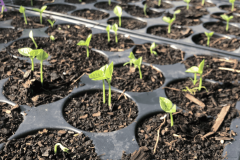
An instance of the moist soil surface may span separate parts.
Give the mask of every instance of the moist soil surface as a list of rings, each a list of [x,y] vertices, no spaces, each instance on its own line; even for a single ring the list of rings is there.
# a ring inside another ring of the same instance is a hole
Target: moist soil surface
[[[205,89],[201,89],[201,91],[196,90],[196,91],[195,95],[191,95],[193,96],[200,101],[205,104],[205,107],[201,107],[197,104],[195,102],[192,98],[190,101],[187,97],[186,93],[191,94],[188,92],[184,91],[187,87],[191,89],[195,87],[198,87],[199,83],[198,83],[194,86],[192,81],[188,78],[189,79],[185,79],[174,82],[168,85],[168,87],[180,90],[178,91],[167,88],[165,89],[167,97],[168,98],[175,104],[182,109],[191,111],[194,113],[200,112],[200,111],[208,115],[209,116],[217,116],[217,115],[221,110],[223,106],[227,105],[231,105],[231,109],[230,109],[229,113],[234,113],[234,115],[236,111],[235,106],[236,103],[240,98],[240,86],[237,84],[225,83],[221,85],[217,83],[213,83],[206,81],[203,80],[202,85],[203,86],[207,88],[207,92]]]
[[[17,5],[22,6],[20,5],[30,7],[36,7],[40,8],[44,5],[48,3],[51,3],[55,1],[53,0],[42,0],[44,1],[33,0],[33,6],[31,6],[31,0],[16,0],[18,1],[14,1],[14,5]]]
[[[65,2],[78,4],[82,4],[93,3],[97,1],[98,0],[82,0],[82,2],[79,2],[79,0],[65,0]]]
[[[229,12],[233,12],[231,11],[232,7],[231,5],[230,5],[223,5],[219,7],[221,9]],[[234,7],[233,13],[240,13],[240,6],[239,6],[235,4]]]
[[[195,19],[200,18],[205,15],[209,14],[209,13],[206,8],[205,8],[201,6],[189,6],[189,7],[188,11],[187,9],[184,5],[184,7],[179,7],[176,9],[174,10],[176,10],[180,9],[181,11],[180,13],[175,16],[182,16],[182,17]]]
[[[131,37],[125,37],[124,35],[120,34],[117,35],[118,39],[118,43],[115,42],[115,34],[110,34],[110,42],[108,42],[108,37],[106,33],[102,33],[98,34],[94,34],[90,43],[90,46],[93,48],[100,50],[115,52],[120,52],[130,48],[133,47],[134,43],[130,38]]]
[[[21,123],[22,123],[23,119],[23,115],[20,113],[21,111],[18,105],[14,106],[12,106],[6,103],[2,103],[1,101],[0,106],[0,111],[1,109],[0,116],[0,123],[1,127],[0,132],[0,143],[6,142],[7,139],[15,133]]]
[[[95,148],[91,140],[86,136],[82,133],[76,133],[72,131],[62,130],[48,130],[44,129],[44,130],[34,134],[26,136],[27,137],[12,140],[7,142],[7,143],[4,147],[0,152],[0,156],[4,159],[35,159],[48,160],[53,159],[66,160],[80,160],[78,159],[89,160],[91,159],[96,160],[100,160],[100,157],[98,157],[96,151],[95,153]],[[54,146],[58,143],[62,144],[65,147],[69,149],[69,154],[61,150],[59,145],[57,149],[57,154],[54,154]]]
[[[209,47],[211,47],[223,50],[229,51],[233,51],[239,48],[240,46],[240,40],[236,39],[237,38],[227,39],[229,38],[215,36],[213,35],[210,39],[210,43]],[[193,38],[193,41],[197,44],[204,46],[207,46],[207,38],[205,34],[203,33],[202,33],[198,35]]]
[[[138,114],[138,109],[136,103],[129,98],[124,95],[121,95],[121,93],[113,92],[112,90],[111,97],[111,109],[108,105],[108,90],[106,90],[106,102],[107,103],[103,104],[103,94],[102,90],[97,91],[86,92],[79,95],[70,99],[68,103],[65,106],[63,110],[65,119],[68,123],[77,128],[85,131],[96,132],[110,132],[118,130],[126,127],[134,121]]]
[[[11,23],[12,26],[24,29],[32,29],[41,28],[49,26],[49,22],[46,20],[51,19],[53,22],[53,19],[49,17],[42,17],[42,24],[40,24],[40,17],[27,17],[27,24],[25,24],[24,18],[19,16],[16,17],[16,19],[15,17]]]
[[[0,28],[0,43],[5,43],[5,44],[20,37],[21,37],[22,33],[23,30],[19,29],[20,30],[16,29],[4,28]]]
[[[76,7],[71,5],[61,4],[55,4],[53,5],[48,5],[46,10],[56,12],[63,13],[67,13],[68,12],[76,9]]]
[[[0,15],[0,21],[3,21],[10,20],[16,17],[16,16],[20,16],[21,14],[20,15],[19,11],[14,11],[8,10],[6,13],[5,11],[1,17]]]
[[[201,137],[210,132],[215,120],[211,118],[207,118],[203,113],[194,114],[191,112],[182,113],[181,111],[173,114],[174,124],[171,128],[171,124],[169,114],[165,119],[160,119],[166,114],[164,113],[155,114],[145,119],[139,123],[136,130],[138,146],[146,147],[151,150],[151,159],[162,160],[164,159],[179,160],[202,159],[207,160],[218,160],[222,159],[222,155],[224,146],[217,138],[221,139],[221,136],[229,139],[233,139],[234,132],[232,131],[233,134],[229,134],[229,129],[231,122],[232,114],[228,113],[222,125],[216,133],[206,138],[201,139]],[[158,134],[159,130],[159,138],[158,143],[156,148],[156,152],[154,155],[154,148],[157,140]]]
[[[144,6],[146,2],[147,4],[147,6],[151,8],[164,9],[168,9],[173,7],[173,5],[169,3],[163,2],[162,1],[160,6],[158,6],[158,1],[156,0],[146,0],[148,1],[144,1],[143,4]]]
[[[133,52],[135,56],[137,59],[141,57],[143,58],[143,62],[146,62],[151,64],[168,65],[177,63],[181,61],[183,61],[185,53],[179,49],[175,49],[170,46],[171,45],[166,45],[156,44],[157,46],[153,51],[157,52],[157,55],[153,54],[151,54],[150,50],[151,44],[149,43],[148,43],[141,45],[137,45]]]
[[[163,12],[160,12],[154,11],[148,8],[146,9],[146,13],[147,15],[144,14],[143,10],[144,9],[138,6],[130,5],[128,5],[124,10],[129,14],[136,17],[149,18],[156,18],[162,16]]]
[[[203,56],[194,56],[189,58],[185,61],[184,62],[186,69],[187,69],[193,66],[199,66],[199,65],[203,59],[205,59],[203,75],[204,75],[204,78],[222,82],[229,82],[236,81],[240,79],[240,74],[236,72],[235,71],[234,73],[234,69],[239,70],[240,68],[240,63],[235,59],[230,59],[222,57]],[[228,68],[233,70],[233,71],[219,69],[219,67]]]
[[[122,7],[123,10],[125,5],[126,7],[126,5],[119,4],[114,2],[113,3],[112,1],[110,6],[108,2],[99,2],[94,5],[97,9],[98,8],[108,10],[112,10],[118,5]]]
[[[229,22],[240,23],[240,16],[234,15],[232,14],[234,13],[214,13],[216,14],[212,14],[211,17],[217,19],[222,20],[220,21],[227,22],[221,18],[221,15],[225,14],[225,15],[229,16],[233,16],[233,19],[229,20],[231,21]]]
[[[217,33],[228,35],[231,35],[240,36],[240,30],[239,28],[232,25],[229,25],[229,28],[227,32],[226,29],[226,23],[218,22],[213,22],[211,23],[205,23],[203,26],[207,29],[211,31],[213,31]]]
[[[140,79],[139,70],[137,67],[134,72],[134,68],[131,68],[131,71],[129,65],[124,66],[120,65],[118,66],[114,66],[114,68],[111,85],[118,89],[133,92],[149,92],[159,88],[164,84],[165,79],[162,73],[151,66],[143,65],[141,65],[142,79]]]
[[[193,35],[193,31],[189,28],[185,28],[181,27],[180,28],[172,26],[171,28],[171,32],[169,35],[168,30],[168,26],[153,26],[155,27],[151,27],[147,29],[147,33],[150,34],[162,37],[173,39],[183,39],[189,37],[192,33]]]
[[[109,14],[101,11],[95,10],[84,9],[82,10],[74,11],[71,15],[75,16],[80,17],[91,20],[101,20],[109,17]]]
[[[121,27],[124,28],[132,30],[135,30],[145,28],[147,25],[147,23],[133,18],[123,17],[121,17]],[[112,18],[107,21],[108,24],[112,25],[116,23],[117,24],[119,24],[119,19],[118,17],[116,18]]]
[[[203,22],[198,18],[187,18],[182,15],[178,16],[180,15],[176,15],[176,19],[173,23],[174,25],[181,26],[193,26],[201,24]],[[164,15],[167,17],[173,18],[173,14],[172,14],[168,12]]]

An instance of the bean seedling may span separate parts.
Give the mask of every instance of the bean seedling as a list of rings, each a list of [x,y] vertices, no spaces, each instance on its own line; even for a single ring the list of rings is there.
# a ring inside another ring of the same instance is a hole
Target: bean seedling
[[[189,8],[189,4],[191,0],[185,0],[183,1],[187,3],[187,11]]]
[[[55,22],[56,21],[52,21],[49,19],[47,20],[50,24],[52,28],[53,26]]]
[[[180,10],[176,10],[174,13],[173,18],[168,17],[164,16],[163,18],[163,22],[164,21],[168,23],[168,33],[171,33],[171,26],[173,22],[174,22],[176,18],[176,14],[178,14],[182,11]]]
[[[226,25],[226,31],[228,31],[229,27],[229,21],[234,17],[232,16],[228,16],[224,14],[222,14],[221,17],[222,18],[225,20],[226,20],[227,24]]]
[[[82,46],[86,46],[87,54],[87,59],[89,56],[89,49],[88,49],[92,36],[92,34],[90,34],[87,38],[87,40],[86,41],[82,40],[77,43],[77,45]]]
[[[157,55],[157,52],[152,50],[154,49],[158,46],[154,43],[156,42],[153,42],[150,47],[150,53],[156,55]]]
[[[204,6],[205,2],[205,0],[202,0],[202,1],[201,5]]]
[[[39,12],[40,14],[40,22],[42,25],[42,13],[46,10],[47,6],[43,6],[43,7],[40,8],[42,9],[34,8],[33,9],[33,10]]]
[[[108,42],[110,42],[110,35],[111,25],[107,25],[106,29],[108,37]]]
[[[135,56],[134,55],[132,51],[128,57],[130,59],[129,62],[124,63],[123,66],[124,66],[128,64],[130,64],[130,69],[132,67],[132,63],[133,65],[136,60]]]
[[[111,4],[111,0],[108,1],[110,7]]]
[[[234,10],[234,6],[235,0],[229,0],[229,1],[232,5],[231,11],[233,12]]]
[[[208,32],[210,33],[206,32],[205,31],[205,35],[207,36],[207,46],[211,45],[210,44],[210,38],[213,36],[214,32]]]
[[[50,38],[53,42],[55,39],[56,38],[52,35],[51,34]]]
[[[170,114],[171,124],[171,128],[174,124],[174,122],[172,113],[175,113],[176,111],[176,105],[173,105],[171,101],[168,99],[163,97],[159,97],[159,99],[160,107],[166,112]]]
[[[18,51],[21,55],[26,56],[30,58],[31,62],[32,65],[31,70],[34,71],[34,59],[36,56],[36,52],[31,52],[34,51],[30,48],[27,47],[25,48],[18,49]]]
[[[145,3],[143,10],[144,11],[144,15],[147,16],[147,3]]]
[[[3,15],[3,13],[5,9],[4,5],[2,5],[0,15]]]
[[[138,66],[140,78],[141,80],[142,78],[141,66],[142,62],[142,57],[141,57],[137,59],[135,57],[133,53],[131,52],[129,56],[128,56],[130,60],[130,61],[123,64],[123,66],[128,65],[126,64],[130,64],[130,69],[133,63],[134,65],[134,67],[137,68]]]
[[[33,33],[32,30],[29,32],[29,36],[32,40],[34,44],[36,49],[38,48],[38,47],[33,37]]]
[[[23,14],[24,18],[25,24],[27,24],[27,21],[25,13],[25,7],[21,6],[20,7],[19,12]]]
[[[115,42],[118,43],[117,30],[118,32],[118,25],[115,23],[112,27],[112,28],[115,33]]]
[[[121,20],[122,12],[122,8],[121,7],[117,5],[114,9],[114,13],[119,17],[119,25],[121,28]]]
[[[161,0],[158,1],[158,5],[160,8],[161,4]]]
[[[111,101],[111,83],[113,70],[114,66],[113,65],[113,61],[110,65],[106,64],[106,65],[100,68],[100,69],[93,72],[89,75],[89,78],[95,81],[100,80],[102,80],[103,84],[103,103],[105,103],[105,85],[104,80],[107,80],[109,86],[109,90],[108,105],[110,110],[112,110]]]
[[[59,146],[62,151],[68,153],[69,153],[69,149],[65,147],[60,143],[56,143],[54,147],[54,154],[57,154],[57,147]]]

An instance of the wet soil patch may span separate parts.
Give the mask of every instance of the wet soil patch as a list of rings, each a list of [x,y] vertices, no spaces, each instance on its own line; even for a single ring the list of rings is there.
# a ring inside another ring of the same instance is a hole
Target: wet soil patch
[[[77,128],[85,131],[96,132],[110,132],[118,130],[126,127],[131,124],[138,115],[138,111],[137,106],[134,101],[124,95],[120,96],[122,93],[112,92],[111,100],[112,106],[112,110],[108,105],[108,90],[106,90],[106,102],[107,103],[103,104],[103,96],[102,89],[98,91],[94,91],[81,94],[70,99],[69,101],[63,109],[64,113],[64,117],[67,122],[73,126]]]
[[[231,11],[232,7],[231,5],[223,5],[219,7],[220,9],[230,12],[231,12],[233,11]],[[235,4],[234,7],[233,13],[234,12],[235,13],[240,13],[240,6],[239,6]]]
[[[187,98],[186,93],[190,94],[189,92],[183,91],[181,91],[187,87],[191,89],[195,87],[198,87],[199,83],[197,81],[197,85],[193,85],[193,82],[189,79],[182,79],[184,80],[175,81],[168,85],[168,87],[176,89],[179,89],[179,91],[167,88],[165,89],[167,97],[175,104],[182,109],[191,111],[194,113],[196,113],[200,111],[205,113],[208,115],[213,116],[217,116],[217,114],[221,112],[222,107],[227,105],[231,105],[231,109],[230,109],[229,113],[234,113],[234,115],[236,111],[235,106],[236,103],[240,98],[239,99],[240,92],[238,92],[240,88],[238,84],[225,83],[221,85],[217,83],[212,83],[203,80],[203,82],[202,86],[206,87],[208,91],[208,93],[205,89],[201,89],[201,91],[196,90],[194,97],[199,100],[204,104],[205,104],[205,107],[202,106],[202,107],[197,104],[191,100],[191,101]]]
[[[147,15],[145,17],[144,11],[143,13],[143,8],[139,7],[140,6],[128,5],[125,9],[126,12],[131,15],[137,17],[150,18],[154,18],[162,16],[163,12],[160,12],[154,11],[148,8],[146,10]]]
[[[177,160],[182,159],[195,159],[193,158],[200,159],[217,160],[222,159],[222,155],[224,146],[216,137],[220,137],[220,135],[226,135],[229,139],[231,136],[228,132],[229,130],[231,119],[229,119],[230,114],[226,115],[225,121],[217,132],[209,137],[204,139],[200,138],[211,131],[210,130],[214,123],[214,119],[208,118],[202,113],[194,114],[190,112],[185,113],[181,112],[173,115],[174,121],[174,125],[172,128],[170,123],[169,114],[166,119],[167,120],[159,119],[165,115],[164,113],[155,114],[145,119],[139,123],[136,130],[138,146],[144,146],[150,149],[152,154],[152,159],[160,160],[165,159]],[[154,155],[154,148],[157,140],[159,127],[160,129],[159,140],[156,148],[156,152]]]
[[[169,3],[163,2],[162,1],[160,6],[158,6],[158,1],[156,0],[146,0],[148,1],[144,1],[143,4],[144,6],[147,2],[147,6],[151,8],[164,9],[168,9],[173,7],[173,5]]]
[[[5,44],[20,37],[21,37],[22,33],[23,30],[14,29],[6,28],[0,28],[0,43],[5,43]]]
[[[240,23],[240,16],[235,15],[232,13],[214,13],[216,14],[212,14],[211,17],[217,19],[222,20],[220,21],[227,22],[221,18],[221,15],[225,14],[225,15],[229,16],[233,16],[233,19],[229,20],[231,21],[229,22]]]
[[[236,81],[240,79],[240,74],[234,71],[234,69],[239,70],[240,70],[240,64],[237,59],[232,59],[221,57],[203,56],[194,56],[189,58],[185,61],[184,62],[186,69],[187,69],[193,66],[199,66],[199,65],[203,59],[205,59],[204,70],[203,74],[206,79],[209,79],[217,81],[225,82],[229,82]],[[232,71],[228,70],[224,70],[219,68],[220,67],[232,69]]]
[[[42,17],[42,24],[40,24],[40,17],[27,17],[27,24],[25,24],[24,18],[19,16],[16,17],[16,19],[15,17],[11,23],[12,26],[24,29],[33,29],[47,27],[49,24],[50,23],[46,20],[51,19],[53,22],[53,19],[49,17]]]
[[[19,5],[19,6],[23,5],[21,6],[34,7],[38,7],[39,8],[48,3],[51,3],[55,1],[51,0],[42,0],[44,1],[33,0],[33,6],[31,6],[31,0],[18,0],[14,2],[14,5]]]
[[[123,17],[121,19],[121,27],[124,28],[132,30],[135,30],[145,28],[147,25],[147,23],[140,20],[135,19],[131,18]],[[119,24],[119,19],[117,16],[116,18],[112,18],[107,21],[108,24],[112,25],[116,23],[117,24]]]
[[[82,4],[93,3],[97,1],[98,0],[82,0],[82,2],[79,2],[79,0],[65,0],[65,2],[78,4]]]
[[[202,6],[202,2],[198,0],[197,1],[191,0],[190,4],[194,5],[195,6],[209,7],[215,7],[216,5],[216,4],[208,2],[205,1],[204,6]]]
[[[62,130],[49,130],[44,129],[44,130],[34,134],[26,136],[27,137],[12,140],[7,142],[7,143],[4,147],[0,152],[0,156],[4,159],[56,159],[63,160],[68,159],[75,160],[82,159],[86,159],[100,160],[100,157],[98,157],[93,144],[89,137],[86,136],[82,133],[76,133],[72,131]],[[60,143],[65,147],[69,149],[69,154],[61,150],[59,146],[57,149],[57,154],[54,154],[54,147],[56,143]]]
[[[99,2],[94,5],[97,9],[98,8],[108,10],[112,10],[118,5],[122,7],[123,9],[124,7],[125,6],[114,2],[113,3],[112,1],[110,6],[108,2]]]
[[[82,10],[74,11],[71,15],[75,16],[80,17],[91,20],[101,20],[106,18],[109,17],[109,14],[101,11],[95,10],[84,9]]]
[[[103,34],[94,34],[90,43],[90,46],[93,48],[100,50],[115,52],[121,52],[132,47],[133,47],[134,43],[130,38],[131,37],[125,37],[124,35],[120,34],[118,34],[118,43],[115,42],[115,34],[110,34],[110,42],[108,42],[108,37],[106,33],[101,33]]]
[[[201,24],[203,22],[198,18],[187,18],[181,15],[180,16],[178,15],[177,14],[176,19],[173,23],[174,25],[181,26],[193,26]],[[172,14],[168,12],[168,13],[165,14],[166,18],[167,17],[173,18],[173,14]]]
[[[68,12],[76,9],[76,7],[71,5],[61,4],[55,4],[53,5],[48,5],[46,10],[56,12],[63,13],[67,13]]]
[[[46,32],[49,36],[53,35],[55,39],[62,38],[65,40],[69,40],[70,39],[79,41],[82,40],[86,40],[88,36],[88,35],[92,33],[91,29],[84,26],[68,24],[65,24],[61,25],[54,25],[53,27],[49,27],[46,31]]]
[[[169,35],[168,31],[168,27],[166,26],[153,26],[155,27],[151,27],[147,29],[147,33],[150,34],[162,37],[173,39],[181,39],[189,37],[193,33],[192,29],[188,28],[178,27],[172,26],[171,28],[171,32]]]
[[[130,71],[130,67],[129,65],[123,66],[124,65],[120,65],[118,66],[114,66],[114,68],[111,85],[118,89],[127,91],[136,92],[149,92],[159,88],[164,84],[165,79],[163,75],[160,71],[156,69],[151,66],[143,65],[141,65],[142,79],[140,79],[139,71],[138,67],[136,70],[132,69]]]
[[[239,28],[232,25],[229,25],[229,28],[227,32],[226,29],[226,23],[220,22],[213,22],[211,23],[205,23],[203,26],[207,29],[211,31],[215,31],[214,32],[223,34],[230,35],[240,36],[240,30]]]
[[[239,40],[235,38],[230,39],[223,37],[215,36],[213,35],[210,39],[210,43],[209,47],[211,47],[223,50],[229,51],[233,51],[239,48],[240,46],[240,40]],[[205,34],[203,33],[200,34],[193,37],[193,41],[197,44],[204,46],[207,46],[207,38]]]
[[[188,11],[185,5],[184,7],[178,7],[176,10],[180,9],[181,11],[180,13],[175,16],[177,16],[182,17],[180,16],[187,18],[191,18],[196,19],[208,14],[209,14],[209,13],[206,8],[205,8],[201,6],[189,6],[189,7]]]
[[[133,52],[136,58],[140,58],[141,57],[143,58],[143,62],[152,63],[150,64],[168,65],[178,63],[184,59],[185,53],[179,49],[175,49],[173,48],[169,45],[165,45],[157,44],[157,47],[152,50],[157,52],[157,55],[151,54],[150,49],[151,44],[149,43],[148,43],[141,45],[137,45]]]
[[[22,123],[23,119],[23,115],[20,113],[21,111],[18,105],[14,106],[12,106],[6,103],[2,103],[1,101],[0,106],[0,123],[1,127],[0,132],[0,143],[6,142],[8,138],[14,134],[17,130],[20,124]]]
[[[0,21],[3,21],[10,20],[16,17],[16,16],[20,16],[22,14],[18,12],[20,11],[14,11],[8,10],[8,11],[3,13],[3,16],[0,16]]]

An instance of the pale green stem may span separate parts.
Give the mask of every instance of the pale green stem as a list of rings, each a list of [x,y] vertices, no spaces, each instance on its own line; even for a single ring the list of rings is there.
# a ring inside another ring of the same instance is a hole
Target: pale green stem
[[[171,33],[171,24],[169,24],[168,27],[168,33]]]
[[[234,3],[232,3],[232,7],[231,11],[235,10],[234,9]]]
[[[199,92],[201,90],[202,86],[202,73],[200,76],[199,87]]]
[[[119,16],[119,27],[121,27],[121,16]]]
[[[229,27],[229,20],[227,20],[226,31],[228,31]]]
[[[196,84],[197,80],[197,74],[195,72],[194,77],[194,86]]]
[[[117,33],[115,33],[115,42],[118,43],[118,40]]]
[[[31,70],[34,71],[34,58],[30,58],[31,60],[32,67]]]
[[[33,6],[33,0],[31,0],[31,6]]]
[[[140,79],[142,79],[141,66],[137,68],[139,68],[139,71]]]
[[[187,11],[189,8],[189,3],[187,3]]]
[[[42,25],[42,12],[40,12],[40,22]]]
[[[172,113],[170,113],[171,123],[171,128],[174,124],[173,117]]]
[[[109,0],[109,5],[111,5],[111,0]]]
[[[111,107],[111,82],[109,81],[108,80],[109,90],[108,103],[109,107]]]
[[[152,48],[150,48],[150,52],[152,55]]]
[[[26,17],[25,12],[23,12],[24,20],[25,20],[25,24],[27,24],[27,20]]]
[[[38,47],[34,39],[35,38],[31,38],[37,50]]]
[[[204,6],[205,0],[202,0],[202,6]]]
[[[108,36],[108,42],[110,42],[110,32],[107,32]]]
[[[41,79],[41,83],[43,87],[43,66],[42,68],[43,64],[43,61],[40,61],[40,67]]]
[[[86,49],[87,51],[87,57],[89,57],[89,52],[88,45]]]
[[[105,82],[104,84],[105,80],[101,80],[103,81],[103,102],[105,105]]]
[[[147,16],[146,9],[144,9],[144,15]]]
[[[158,6],[162,5],[161,4],[161,0],[158,1]]]
[[[207,39],[207,46],[211,45],[210,44],[210,37],[207,37],[208,41]]]

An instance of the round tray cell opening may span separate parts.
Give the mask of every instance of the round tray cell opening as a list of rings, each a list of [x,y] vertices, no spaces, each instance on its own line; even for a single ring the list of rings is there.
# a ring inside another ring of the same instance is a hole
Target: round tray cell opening
[[[46,10],[54,12],[65,13],[66,14],[68,12],[76,9],[76,7],[72,5],[60,4],[54,4],[52,5],[48,5]]]
[[[36,7],[40,8],[45,5],[48,4],[49,4],[52,2],[48,0],[40,0],[42,1],[36,0],[15,0],[13,4],[16,5],[30,7]]]
[[[156,0],[150,0],[152,1],[147,1],[147,6],[151,8],[162,9],[169,9],[173,7],[174,5],[169,2],[161,2],[159,7],[158,3],[159,4],[158,2],[160,1]],[[141,4],[145,5],[146,3],[146,1],[145,1]]]
[[[102,11],[90,9],[85,9],[81,10],[78,10],[73,12],[71,15],[87,19],[92,20],[101,20],[109,17],[109,13],[104,12]]]
[[[110,6],[108,2],[99,2],[95,4],[94,7],[101,9],[109,10],[113,10],[117,5],[121,6],[122,8],[125,6],[118,3],[112,2],[111,2]]]
[[[146,10],[146,16],[144,12],[143,13],[143,8],[138,6],[132,5],[128,5],[124,10],[129,14],[135,17],[148,18],[158,18],[162,16],[163,14],[163,12],[161,12],[148,8]]]
[[[136,30],[144,28],[147,26],[147,23],[141,20],[140,20],[133,18],[125,17],[121,17],[121,26],[123,28],[131,30]],[[113,17],[115,18],[111,18],[106,22],[111,25],[112,25],[116,23],[117,24],[119,25],[117,26],[120,26],[119,23],[119,18],[117,17]]]

